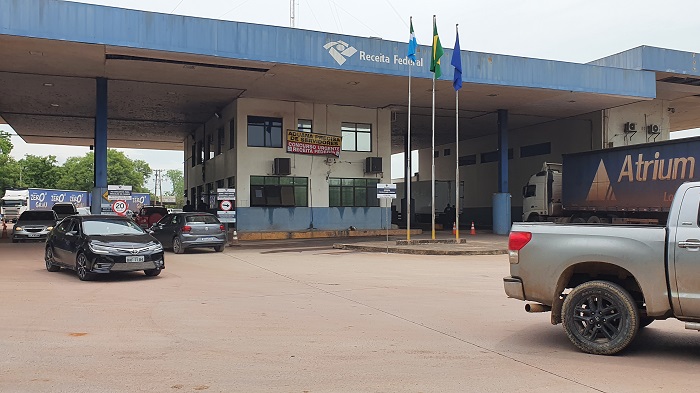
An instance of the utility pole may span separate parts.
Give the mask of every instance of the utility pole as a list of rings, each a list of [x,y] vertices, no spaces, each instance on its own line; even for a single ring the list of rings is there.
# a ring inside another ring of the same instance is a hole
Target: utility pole
[[[155,175],[154,194],[161,205],[163,205],[162,190],[162,174],[163,170],[161,169],[156,169],[158,170],[154,170]]]
[[[296,21],[295,8],[295,4],[296,0],[290,0],[290,26],[291,28],[295,28]]]

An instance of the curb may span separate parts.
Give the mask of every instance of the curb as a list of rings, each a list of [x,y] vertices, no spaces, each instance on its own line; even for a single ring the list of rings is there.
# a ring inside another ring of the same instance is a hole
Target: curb
[[[442,250],[420,249],[404,248],[388,247],[388,253],[423,255],[501,255],[506,254],[509,252],[505,249],[487,250]],[[333,249],[341,249],[365,252],[378,252],[387,253],[387,247],[367,246],[352,244],[334,244]]]

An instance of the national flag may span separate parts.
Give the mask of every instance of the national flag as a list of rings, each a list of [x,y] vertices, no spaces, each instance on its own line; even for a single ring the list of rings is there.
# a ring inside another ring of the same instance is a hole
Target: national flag
[[[415,62],[416,60],[417,41],[415,36],[413,27],[412,22],[412,16],[410,19],[410,36],[408,44],[408,52],[407,56],[410,60]]]
[[[456,91],[462,87],[462,74],[461,53],[459,41],[459,36],[457,31],[455,44],[452,57],[451,64],[454,68],[453,86]]]
[[[430,71],[435,74],[435,79],[439,79],[441,75],[440,63],[440,59],[444,53],[438,34],[435,17],[434,18],[433,41],[432,50]]]

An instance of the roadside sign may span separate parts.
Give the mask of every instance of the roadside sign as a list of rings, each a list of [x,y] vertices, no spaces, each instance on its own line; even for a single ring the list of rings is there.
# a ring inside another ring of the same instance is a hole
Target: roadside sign
[[[111,207],[114,212],[119,215],[124,215],[128,209],[128,205],[126,201],[122,200],[117,200],[112,203]]]
[[[395,199],[397,196],[397,188],[396,184],[377,184],[377,198],[391,198]]]
[[[218,188],[217,191],[217,199],[220,201],[224,200],[228,200],[231,201],[236,200],[235,193],[235,189],[233,188]]]
[[[219,204],[220,210],[223,211],[229,211],[232,209],[233,205],[230,200],[221,200]]]
[[[233,211],[218,211],[217,214],[218,219],[223,223],[236,223],[236,212],[235,210]]]
[[[167,204],[175,204],[176,202],[176,197],[174,196],[163,196],[162,199],[162,203]]]
[[[127,201],[132,199],[132,186],[128,185],[108,185],[107,194],[108,192],[107,201],[115,201],[119,200],[123,201]]]

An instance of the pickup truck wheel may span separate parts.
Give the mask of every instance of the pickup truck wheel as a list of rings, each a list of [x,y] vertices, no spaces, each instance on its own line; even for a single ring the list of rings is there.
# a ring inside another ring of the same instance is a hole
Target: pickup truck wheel
[[[584,352],[603,355],[613,355],[625,349],[632,341],[636,335],[640,324],[640,320],[636,304],[628,292],[618,285],[610,282],[602,281],[591,281],[580,285],[573,289],[564,301],[562,309],[563,319],[563,325],[567,335],[574,345]]]

